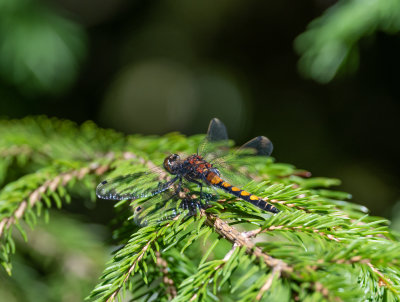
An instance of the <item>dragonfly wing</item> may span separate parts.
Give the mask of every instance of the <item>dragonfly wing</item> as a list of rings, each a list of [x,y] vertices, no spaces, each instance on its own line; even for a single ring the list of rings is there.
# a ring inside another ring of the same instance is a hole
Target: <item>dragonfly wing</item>
[[[232,165],[246,165],[246,160],[252,157],[259,157],[257,156],[265,157],[269,157],[273,150],[273,145],[271,141],[267,137],[263,136],[258,136],[244,144],[237,150],[229,153],[229,152],[224,155],[214,159],[212,163],[218,168],[226,168]]]
[[[273,150],[273,145],[272,143],[267,137],[263,136],[258,136],[249,141],[240,147],[237,152],[237,155],[242,156],[250,155],[250,156],[254,155],[263,156],[270,156]]]
[[[240,147],[240,148],[224,157],[217,158],[213,163],[218,169],[223,177],[233,184],[245,184],[251,180],[251,176],[247,174],[250,166],[258,162],[264,162],[264,159],[272,153],[273,145],[267,137],[263,136],[258,136],[249,141]]]
[[[170,180],[161,180],[160,175],[156,173],[148,172],[140,172],[124,175],[123,175],[103,181],[97,186],[96,193],[99,198],[106,199],[120,200],[129,199],[137,199],[156,195],[170,188],[172,185],[178,178],[176,177]]]
[[[168,194],[163,194],[152,198],[144,202],[139,202],[133,204],[134,208],[134,220],[136,224],[140,226],[144,226],[152,224],[156,224],[166,220],[170,220],[181,214],[189,216],[195,215],[200,207],[200,203],[196,200],[192,200],[180,199],[178,195],[173,193]]]
[[[246,164],[237,160],[235,161],[232,160],[224,162],[216,163],[216,166],[218,166],[218,170],[220,173],[221,177],[225,181],[233,185],[235,185],[240,186],[248,183],[251,181],[251,177],[247,175],[240,171],[240,166],[242,166]],[[239,167],[234,164],[238,163]]]
[[[208,129],[207,134],[205,138],[199,147],[198,154],[202,155],[206,160],[212,160],[216,158],[221,157],[225,155],[229,152],[230,143],[228,139],[227,131],[225,126],[218,118],[213,118],[210,122]]]
[[[207,133],[207,139],[212,142],[228,140],[228,136],[227,132],[226,127],[218,118],[214,118],[210,121]]]

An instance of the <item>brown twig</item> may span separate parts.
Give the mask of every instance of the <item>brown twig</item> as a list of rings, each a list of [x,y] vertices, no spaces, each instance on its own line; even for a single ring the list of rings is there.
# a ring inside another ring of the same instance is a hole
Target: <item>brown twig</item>
[[[93,163],[88,166],[83,168],[62,173],[53,178],[46,181],[40,186],[30,193],[25,200],[23,200],[15,211],[8,217],[3,219],[0,223],[0,236],[21,218],[23,217],[27,208],[32,208],[37,202],[41,200],[43,194],[48,190],[54,192],[60,185],[64,186],[74,178],[82,179],[86,175],[90,173],[98,174],[98,171],[104,170],[104,167],[96,163]]]
[[[162,280],[166,287],[166,292],[169,300],[171,300],[177,296],[177,291],[173,280],[169,277],[168,268],[168,264],[166,260],[162,258],[160,253],[158,251],[154,254],[156,254],[156,258],[157,262],[156,264],[161,270],[163,276]]]
[[[168,223],[160,230],[159,230],[157,234],[149,241],[145,245],[140,252],[140,254],[132,264],[127,272],[124,276],[125,276],[123,281],[121,285],[112,293],[106,301],[110,302],[114,301],[115,298],[119,292],[122,287],[122,284],[126,283],[128,280],[131,274],[136,266],[144,256],[151,244],[157,240],[162,232],[163,232],[162,229],[169,228],[171,224],[172,223]],[[174,221],[178,220],[180,216],[178,215],[173,219]]]
[[[142,249],[139,256],[137,257],[130,267],[124,278],[123,283],[126,283],[137,264],[142,259],[146,252],[152,242],[153,241],[149,241]],[[121,288],[121,286],[115,290],[107,300],[107,302],[109,302],[113,301],[120,290]]]
[[[212,214],[207,213],[202,209],[202,215],[206,216],[206,223],[210,226],[214,228],[216,232],[234,244],[238,246],[246,248],[246,253],[262,258],[266,265],[274,269],[276,266],[282,272],[288,274],[293,273],[293,268],[281,260],[272,257],[263,252],[261,248],[255,246],[255,244],[246,236],[230,225],[226,222],[216,216]]]
[[[22,154],[28,155],[32,153],[32,149],[29,146],[25,145],[21,145],[19,146],[11,146],[5,149],[0,150],[0,155],[1,157],[14,156]]]
[[[22,200],[18,207],[9,217],[3,218],[0,222],[0,237],[14,224],[23,217],[28,207],[32,208],[35,204],[41,200],[43,194],[48,190],[54,192],[60,186],[66,186],[73,178],[82,179],[85,175],[93,173],[100,176],[110,169],[110,164],[99,165],[98,162],[93,162],[84,167],[79,169],[61,173],[53,178],[46,181],[28,195],[26,199]],[[138,160],[141,164],[145,165],[152,170],[157,166],[150,161],[144,159],[130,152],[122,152],[122,158],[127,160],[132,159]],[[114,153],[110,152],[102,156],[110,161],[115,159],[116,157]],[[166,172],[164,170],[164,174],[160,173],[162,177],[165,177]]]

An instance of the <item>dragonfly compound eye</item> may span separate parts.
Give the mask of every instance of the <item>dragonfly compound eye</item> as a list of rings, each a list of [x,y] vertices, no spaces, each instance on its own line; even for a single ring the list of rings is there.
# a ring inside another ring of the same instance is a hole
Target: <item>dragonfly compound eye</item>
[[[163,166],[168,172],[172,174],[176,174],[176,169],[180,160],[180,156],[176,154],[173,154],[165,158]]]

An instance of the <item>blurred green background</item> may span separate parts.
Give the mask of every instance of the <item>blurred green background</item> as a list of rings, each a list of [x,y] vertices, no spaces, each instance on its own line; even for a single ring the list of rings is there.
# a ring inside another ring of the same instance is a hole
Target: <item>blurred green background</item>
[[[291,163],[300,168],[311,171],[313,176],[339,177],[344,183],[337,189],[352,193],[354,202],[365,204],[373,214],[395,219],[400,211],[399,173],[400,55],[400,2],[395,0],[357,1],[308,0],[304,1],[167,1],[89,0],[85,1],[63,0],[50,1],[28,0],[0,0],[0,113],[2,118],[16,118],[40,114],[73,120],[79,123],[89,119],[104,127],[110,127],[128,133],[161,134],[176,130],[186,134],[204,133],[211,117],[219,117],[227,126],[231,137],[239,144],[257,135],[266,135],[273,141],[275,148],[273,155],[278,161]],[[113,216],[108,206],[101,203],[90,208],[75,206],[69,208],[70,212],[81,215],[89,222],[104,223]],[[76,301],[80,299],[66,297],[65,301]]]

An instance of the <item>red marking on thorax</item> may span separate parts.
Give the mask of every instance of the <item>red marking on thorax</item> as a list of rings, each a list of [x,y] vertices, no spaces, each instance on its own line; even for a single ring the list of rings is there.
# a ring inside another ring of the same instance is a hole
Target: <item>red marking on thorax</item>
[[[211,164],[207,162],[199,155],[190,155],[187,160],[190,164],[195,166],[197,172],[201,173],[205,172],[205,170],[209,169],[213,166]]]

